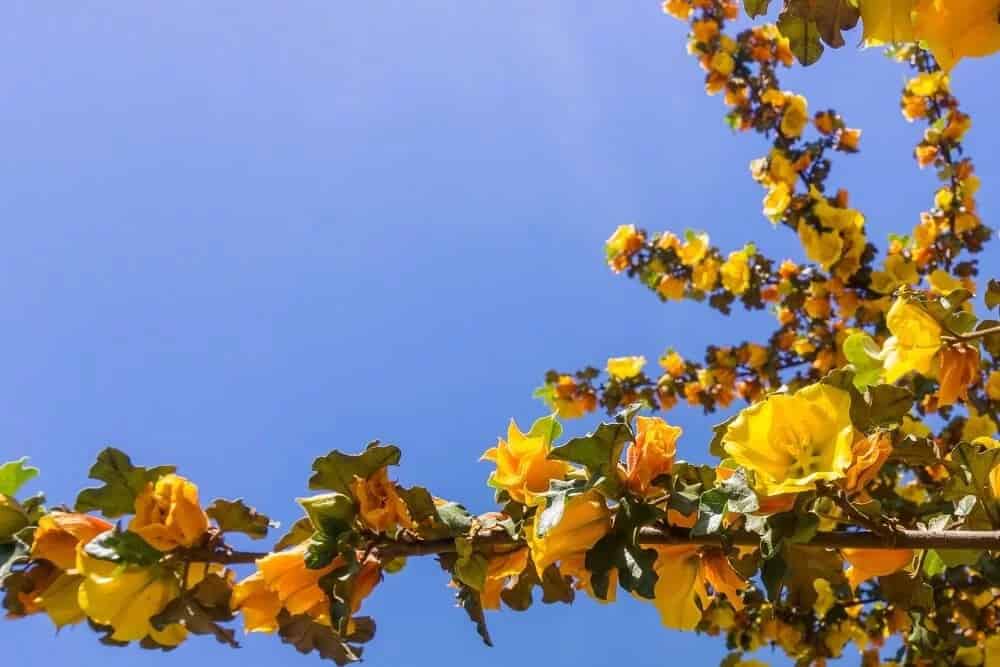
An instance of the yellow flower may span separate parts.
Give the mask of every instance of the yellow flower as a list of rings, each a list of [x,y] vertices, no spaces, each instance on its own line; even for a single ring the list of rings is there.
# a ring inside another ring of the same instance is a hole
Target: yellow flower
[[[963,283],[944,270],[939,268],[930,273],[927,278],[932,291],[941,295],[946,295],[955,290],[963,287]]]
[[[986,385],[986,391],[989,398],[994,401],[1000,401],[1000,371],[992,371],[989,376]]]
[[[792,138],[800,137],[809,120],[807,100],[803,96],[799,95],[790,94],[786,96],[784,113],[780,125],[780,131],[785,137]]]
[[[813,607],[815,613],[818,618],[823,618],[836,603],[836,596],[829,581],[822,578],[818,578],[813,581],[813,587],[817,595]]]
[[[676,453],[676,443],[682,432],[681,428],[669,425],[663,419],[638,416],[636,420],[636,435],[635,442],[630,444],[626,456],[626,471],[625,476],[626,484],[630,491],[640,496],[644,496],[657,490],[652,483],[656,478],[671,471]]]
[[[779,182],[772,185],[769,189],[763,201],[763,214],[770,220],[775,223],[780,221],[791,202],[791,191],[788,185],[782,182]]]
[[[855,209],[834,206],[820,193],[814,191],[811,195],[814,202],[813,211],[823,225],[837,231],[843,231],[860,230],[864,224],[864,215]]]
[[[793,189],[798,177],[798,172],[793,164],[786,156],[783,152],[777,149],[773,149],[770,153],[768,159],[768,177],[771,183],[782,183],[788,186],[789,190]]]
[[[913,558],[913,551],[906,549],[893,550],[889,549],[841,549],[844,558],[851,564],[846,573],[850,586],[855,588],[865,581],[878,576],[888,576],[908,566]]]
[[[709,257],[695,267],[691,274],[691,283],[695,288],[705,292],[710,292],[715,289],[715,284],[719,279],[719,262]]]
[[[693,8],[688,0],[667,0],[661,4],[664,12],[680,20],[686,21],[692,12]]]
[[[928,97],[932,96],[939,91],[944,92],[949,92],[949,77],[944,71],[938,70],[939,71],[921,73],[912,78],[907,82],[906,87],[907,91],[919,97]]]
[[[559,522],[543,536],[537,535],[537,514],[529,526],[527,532],[527,541],[539,576],[550,565],[567,559],[584,556],[593,545],[611,530],[611,515],[602,496],[595,490],[571,498],[566,504],[563,515]]]
[[[725,555],[717,551],[702,551],[698,546],[656,546],[657,558],[653,568],[658,577],[654,590],[654,604],[660,613],[661,621],[665,627],[683,630],[693,630],[701,620],[703,610],[708,608],[712,598],[708,593],[707,584],[717,594],[724,594],[732,606],[738,610],[743,606],[738,592],[747,584],[732,567]]]
[[[913,28],[916,38],[925,41],[942,69],[948,72],[962,57],[981,57],[997,52],[1000,48],[1000,2],[996,0],[918,0],[913,10]]]
[[[498,610],[500,608],[501,594],[509,578],[519,575],[527,566],[529,551],[526,547],[512,552],[493,556],[489,558],[484,586],[481,595],[482,605],[484,609]]]
[[[85,616],[79,602],[79,589],[84,577],[80,575],[63,572],[36,597],[34,602],[40,609],[44,610],[57,628],[75,624],[84,620]]]
[[[954,404],[958,399],[967,400],[969,387],[980,378],[980,358],[978,348],[971,345],[958,344],[947,346],[942,349],[940,361],[940,383],[938,393],[938,406],[942,407]]]
[[[775,394],[743,411],[729,426],[723,439],[723,447],[736,464],[754,472],[756,489],[759,495],[769,496],[813,490],[817,481],[831,481],[844,478],[852,460],[854,429],[850,417],[850,396],[847,392],[825,384],[813,384],[793,394]]]
[[[609,358],[607,362],[607,371],[610,376],[617,380],[626,380],[634,378],[640,374],[646,363],[645,356],[627,356],[623,357]]]
[[[98,624],[111,627],[113,631],[109,638],[122,642],[139,641],[147,637],[164,646],[176,646],[186,638],[187,630],[180,624],[169,625],[161,631],[155,629],[150,622],[150,618],[160,613],[168,603],[180,595],[180,583],[174,574],[157,566],[150,567],[124,566],[114,562],[95,559],[79,549],[76,569],[84,576],[78,592],[78,604],[88,618]]]
[[[844,485],[847,491],[852,493],[864,491],[864,487],[875,478],[892,451],[891,439],[885,434],[877,433],[866,437],[858,438],[852,446],[852,461],[847,471]]]
[[[914,41],[911,13],[914,0],[860,0],[859,7],[863,24],[863,35],[866,45],[870,46],[889,43],[909,42]]]
[[[915,285],[919,279],[916,264],[899,254],[894,254],[887,257],[884,264],[884,271],[873,272],[871,282],[872,289],[883,294],[891,294],[899,287],[903,285]]]
[[[701,43],[709,43],[713,38],[719,34],[719,24],[715,21],[711,19],[697,20],[691,24],[694,40]]]
[[[329,600],[318,581],[331,571],[344,565],[343,559],[339,557],[322,569],[309,569],[304,562],[308,546],[306,542],[288,550],[271,554],[255,561],[259,570],[234,586],[230,607],[243,614],[246,632],[274,632],[278,629],[277,617],[283,607],[292,615],[306,614],[319,624],[330,625]],[[381,568],[377,561],[371,557],[363,562],[354,582],[348,602],[352,615],[359,610],[362,602],[372,591],[381,578]]]
[[[710,239],[708,235],[704,233],[695,233],[689,231],[685,236],[685,241],[678,251],[678,255],[682,263],[689,267],[693,267],[699,263],[705,256],[709,248]]]
[[[724,50],[720,50],[711,58],[710,67],[713,71],[725,76],[729,76],[733,71],[735,63],[731,55]]]
[[[54,511],[42,517],[39,521],[32,545],[32,558],[48,560],[63,571],[72,570],[76,564],[76,553],[79,545],[85,545],[98,535],[114,527],[111,524],[97,517],[85,514]]]
[[[138,534],[156,549],[167,551],[180,547],[192,547],[202,539],[209,526],[208,517],[200,506],[197,486],[186,479],[174,474],[168,474],[149,484],[137,498],[135,504],[135,515],[128,529]]]
[[[892,335],[885,342],[882,352],[886,381],[892,384],[908,372],[915,371],[926,376],[932,376],[936,370],[934,362],[941,345],[941,327],[925,310],[903,298],[896,298],[886,317],[886,324]]]
[[[409,529],[415,528],[406,504],[398,493],[396,484],[388,479],[388,467],[382,467],[366,479],[355,478],[350,488],[358,502],[358,514],[369,528],[377,532],[388,532],[399,526]]]
[[[567,463],[548,459],[551,443],[547,435],[532,436],[521,433],[515,421],[511,420],[508,430],[508,440],[499,439],[497,446],[486,451],[481,459],[496,463],[497,469],[490,477],[490,486],[507,491],[512,500],[529,505],[539,504],[544,499],[536,495],[548,491],[550,480],[563,478],[569,468]]]
[[[702,611],[698,601],[709,599],[701,573],[701,565],[697,547],[687,546],[674,547],[656,547],[657,557],[654,567],[658,577],[654,590],[654,604],[659,611],[662,624],[669,628],[684,630],[693,630],[702,619]]]
[[[660,280],[657,289],[658,293],[668,300],[678,301],[683,299],[686,283],[683,279],[668,275],[664,275]]]
[[[626,254],[632,254],[641,247],[643,239],[641,235],[634,224],[627,224],[618,226],[612,236],[608,238],[605,245],[609,255]]]
[[[732,293],[736,295],[742,294],[749,288],[750,280],[750,272],[747,249],[731,252],[726,261],[721,268],[722,281],[725,288]]]
[[[828,269],[839,260],[843,252],[844,245],[841,236],[835,232],[821,232],[807,222],[803,221],[798,224],[798,233],[800,241],[809,259],[821,265],[824,269]]]
[[[659,360],[660,366],[664,369],[666,373],[673,377],[679,377],[686,371],[686,365],[684,359],[675,351],[671,350]],[[997,385],[1000,386],[1000,381]]]

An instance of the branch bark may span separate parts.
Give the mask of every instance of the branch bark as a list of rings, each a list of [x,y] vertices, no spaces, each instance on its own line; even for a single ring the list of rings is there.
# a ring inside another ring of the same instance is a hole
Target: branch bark
[[[971,549],[1000,550],[1000,531],[967,531],[951,530],[929,531],[901,529],[884,535],[868,531],[846,532],[842,531],[818,533],[812,540],[797,546],[821,548],[877,549],[899,550],[906,549],[967,550]],[[639,542],[645,545],[691,545],[715,547],[736,546],[759,546],[759,536],[753,533],[737,532],[726,535],[691,535],[689,531],[680,529],[668,530],[653,528],[645,528],[640,531]],[[386,557],[439,555],[457,551],[453,539],[426,541],[384,540],[375,545],[377,552]],[[248,564],[265,557],[267,553],[234,551],[228,552],[191,550],[185,555],[193,561],[226,564]],[[525,542],[512,539],[505,533],[494,533],[476,537],[472,541],[475,546],[508,549],[526,546]]]

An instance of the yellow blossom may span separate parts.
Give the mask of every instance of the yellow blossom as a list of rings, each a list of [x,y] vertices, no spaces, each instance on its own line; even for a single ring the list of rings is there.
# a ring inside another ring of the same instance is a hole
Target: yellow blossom
[[[884,433],[876,433],[865,437],[857,438],[852,447],[852,461],[847,471],[844,486],[849,493],[863,492],[866,485],[875,478],[892,451],[891,439]]]
[[[775,394],[743,411],[728,427],[723,438],[723,448],[736,464],[754,472],[755,487],[759,495],[770,496],[806,491],[815,488],[816,482],[843,479],[852,460],[854,429],[850,417],[850,394],[827,384],[813,384],[791,394]]]
[[[548,459],[551,443],[548,432],[538,435],[525,434],[520,431],[513,418],[509,425],[507,442],[499,438],[497,446],[488,450],[483,454],[482,459],[496,463],[497,468],[490,477],[489,484],[495,488],[505,490],[514,501],[530,505],[538,504],[544,499],[537,495],[548,491],[550,480],[563,478],[569,468],[567,463]]]
[[[682,263],[690,267],[696,266],[705,256],[709,248],[709,244],[710,240],[708,235],[704,233],[689,232],[685,236],[685,241],[678,252],[678,255]]]
[[[916,264],[899,254],[894,254],[887,257],[884,264],[884,271],[876,271],[872,273],[871,285],[872,289],[883,294],[891,294],[899,287],[903,285],[914,285],[919,279]]]
[[[992,371],[988,377],[986,385],[986,391],[989,398],[994,401],[1000,401],[1000,371]]]
[[[916,37],[926,43],[943,70],[948,71],[963,57],[981,57],[997,52],[1000,48],[1000,2],[996,0],[917,0],[913,12],[913,29]]]
[[[792,138],[798,138],[802,133],[809,121],[807,100],[801,95],[790,94],[786,96],[784,113],[780,125],[780,131],[785,137]]]
[[[122,642],[139,641],[149,637],[159,644],[167,647],[179,645],[186,637],[188,631],[180,624],[167,625],[161,632],[152,626],[150,619],[161,612],[167,604],[180,595],[180,582],[173,574],[158,567],[123,566],[114,562],[96,559],[79,550],[76,568],[83,576],[78,592],[78,603],[83,612],[96,624],[112,627],[111,639]]]
[[[791,191],[788,185],[783,182],[779,182],[772,185],[765,196],[763,203],[763,214],[770,220],[775,223],[780,221],[791,202]]]
[[[726,261],[721,268],[721,272],[723,284],[726,289],[735,295],[739,295],[743,293],[749,288],[750,280],[750,272],[747,249],[731,252]]]
[[[399,494],[395,483],[389,480],[387,467],[382,467],[367,479],[355,478],[351,485],[351,489],[358,504],[358,515],[369,528],[377,532],[389,532],[398,526],[412,530],[414,525],[405,502]]]
[[[870,46],[903,42],[910,42],[914,40],[911,13],[914,0],[859,0],[859,7],[863,24],[863,36],[866,44]]]
[[[481,595],[482,605],[484,609],[498,610],[500,608],[501,594],[509,578],[519,575],[527,566],[529,551],[526,547],[508,553],[491,556],[488,561],[485,581]]]
[[[885,342],[882,352],[886,381],[892,383],[896,381],[908,372],[915,371],[926,376],[934,375],[936,356],[941,346],[941,327],[924,309],[900,296],[893,304],[886,317],[887,327],[892,335]]]
[[[135,515],[128,529],[138,534],[152,546],[162,551],[168,551],[178,547],[192,547],[202,539],[208,528],[208,517],[200,506],[197,486],[181,476],[169,474],[150,484],[140,493],[135,502]]]
[[[660,366],[664,369],[666,373],[673,377],[680,377],[685,371],[686,365],[684,359],[675,351],[671,350],[659,360]]]
[[[890,575],[908,566],[913,558],[913,551],[905,549],[841,549],[844,558],[851,564],[846,573],[850,586],[854,588],[873,577]]]
[[[656,546],[657,558],[653,568],[659,577],[654,589],[654,604],[659,612],[663,625],[670,628],[684,630],[693,630],[702,619],[702,610],[708,608],[713,599],[708,593],[708,585],[717,594],[724,594],[731,605],[738,610],[743,606],[738,592],[747,584],[742,577],[734,570],[725,555],[718,551],[703,551],[695,546]]]
[[[664,12],[680,20],[686,21],[692,12],[692,6],[688,0],[667,0],[661,4]]]
[[[706,292],[714,291],[719,275],[720,263],[715,259],[708,257],[694,267],[691,280],[694,288]]]
[[[594,544],[611,530],[611,514],[602,496],[595,490],[573,497],[567,502],[561,519],[543,535],[539,535],[537,529],[538,515],[536,514],[527,531],[527,540],[539,576],[550,565],[568,558],[583,556]]]
[[[980,378],[980,356],[977,346],[962,344],[957,344],[944,347],[941,352],[940,363],[940,381],[938,393],[938,406],[942,407],[954,404],[958,399],[967,400],[969,387]]]
[[[731,74],[734,68],[735,63],[731,55],[724,50],[720,50],[711,58],[710,66],[712,70],[722,75],[727,76]]]
[[[610,376],[617,380],[626,380],[634,378],[640,374],[646,363],[645,357],[641,356],[629,356],[623,357],[609,358],[607,364],[607,371]]]
[[[636,437],[627,450],[625,476],[626,486],[634,493],[640,496],[645,496],[658,490],[652,484],[657,477],[671,472],[676,452],[676,443],[682,432],[681,428],[669,425],[662,419],[638,416],[636,420]]]
[[[827,579],[818,578],[813,581],[813,587],[816,593],[816,599],[812,606],[817,618],[822,619],[836,603],[837,600],[830,583]]]
[[[686,286],[685,280],[671,275],[664,275],[660,280],[657,287],[657,292],[667,300],[671,300],[678,301],[683,299]]]
[[[944,295],[948,294],[956,289],[963,288],[963,284],[959,280],[943,269],[937,268],[926,277],[931,290],[937,294]]]
[[[40,518],[34,537],[31,552],[33,558],[47,560],[63,571],[73,570],[76,564],[76,554],[78,546],[85,545],[98,535],[112,528],[111,524],[97,517],[85,514],[54,511]]]
[[[798,232],[799,238],[808,258],[817,263],[827,270],[840,259],[843,252],[844,244],[840,235],[835,232],[821,232],[807,222],[803,221],[798,224]]]

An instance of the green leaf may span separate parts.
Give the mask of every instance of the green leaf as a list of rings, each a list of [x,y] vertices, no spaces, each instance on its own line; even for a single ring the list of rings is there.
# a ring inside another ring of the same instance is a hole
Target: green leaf
[[[11,541],[14,535],[30,524],[28,515],[21,504],[17,502],[14,498],[6,495],[0,495],[0,543]]]
[[[857,24],[860,17],[860,13],[856,5],[852,4],[852,0],[797,0],[797,4],[804,10],[799,13],[813,20],[816,24],[824,42],[834,48],[839,48],[846,44],[841,31],[851,29]]]
[[[232,629],[224,627],[220,624],[234,619],[230,603],[232,590],[229,583],[223,578],[216,574],[209,573],[195,588],[170,601],[162,611],[149,619],[152,626],[161,632],[167,625],[180,624],[193,634],[214,636],[218,642],[234,648],[241,647],[235,638],[235,633]]]
[[[278,526],[266,516],[257,512],[254,508],[247,506],[241,498],[233,501],[222,499],[216,499],[206,510],[206,514],[216,521],[221,532],[233,532],[246,534],[253,539],[261,539],[267,536],[268,528]]]
[[[553,414],[538,419],[533,423],[531,428],[527,434],[528,437],[541,437],[545,439],[546,443],[551,443],[560,437],[563,431],[562,427],[555,414]]]
[[[939,552],[935,550],[928,550],[923,562],[923,571],[926,576],[931,577],[942,574],[946,571],[947,566],[941,557]]]
[[[148,484],[156,482],[160,477],[175,472],[175,466],[163,466],[148,468],[134,466],[128,456],[119,450],[111,447],[105,449],[99,454],[96,462],[89,471],[89,478],[105,482],[103,487],[83,489],[78,496],[75,505],[76,512],[100,511],[105,517],[114,518],[134,512],[136,499],[146,488]]]
[[[467,534],[471,528],[473,519],[467,510],[459,504],[449,501],[439,505],[435,503],[434,498],[426,488],[417,486],[407,489],[399,487],[398,491],[408,508],[411,518],[417,526],[416,532],[424,539],[432,540],[458,536]]]
[[[746,13],[750,18],[754,18],[765,15],[767,13],[770,0],[743,0],[743,5]]]
[[[398,464],[401,457],[401,451],[393,445],[382,445],[377,441],[372,441],[363,453],[356,455],[351,455],[335,450],[323,457],[317,458],[312,465],[314,473],[309,482],[309,489],[328,490],[350,495],[352,484],[355,478],[366,479],[383,467]]]
[[[843,346],[843,352],[848,361],[853,365],[855,372],[853,380],[854,385],[857,389],[862,390],[878,381],[882,373],[883,363],[880,357],[880,348],[867,333],[853,333],[845,340]]]
[[[374,636],[374,624],[367,616],[355,619],[355,632],[347,636],[342,636],[328,625],[318,623],[306,614],[293,616],[283,609],[278,616],[278,633],[282,641],[295,647],[298,652],[304,654],[316,653],[320,657],[332,661],[341,666],[361,661],[362,649],[354,644],[368,642]]]
[[[790,48],[802,65],[808,66],[818,61],[824,51],[824,47],[820,41],[820,33],[815,21],[794,14],[785,10],[779,17],[777,24],[779,31],[789,40]]]
[[[0,466],[0,495],[14,496],[20,489],[23,485],[38,475],[40,471],[36,468],[32,467],[26,465],[28,458],[24,457],[17,460],[4,463]]]
[[[458,556],[453,569],[454,576],[464,584],[478,592],[482,592],[485,583],[488,566],[488,561],[484,555],[475,551],[470,541],[464,538],[457,538],[455,542]]]
[[[610,575],[612,568],[617,569],[620,586],[625,590],[647,599],[653,599],[655,585],[658,578],[654,569],[656,550],[642,548],[638,543],[638,535],[640,528],[653,522],[663,514],[654,507],[643,503],[636,503],[626,497],[622,501],[615,519],[614,530],[599,540],[586,554],[585,565],[591,573],[591,585],[595,595],[600,599],[607,600],[610,584]]]
[[[475,624],[476,630],[485,645],[492,647],[493,643],[486,623],[485,614],[482,606],[480,594],[476,591],[467,586],[460,586],[456,598],[459,604],[466,612],[471,621]]]
[[[608,496],[617,497],[620,486],[617,474],[621,453],[625,445],[632,438],[629,426],[623,423],[602,423],[594,432],[582,437],[573,438],[563,445],[553,448],[549,455],[550,459],[566,461],[584,466],[588,472],[590,486],[601,488]]]
[[[990,505],[995,505],[991,487],[989,476],[994,467],[1000,463],[1000,448],[989,448],[969,443],[961,443],[952,450],[951,461],[947,464],[950,474],[943,493],[945,499],[958,501],[969,495],[974,495]]]
[[[89,542],[84,548],[85,553],[97,559],[128,565],[149,566],[156,564],[163,558],[164,554],[153,547],[137,534],[129,531],[121,531],[116,528],[102,533]]]
[[[880,384],[868,388],[866,396],[867,402],[867,421],[870,426],[881,427],[889,427],[897,425],[902,422],[902,418],[909,413],[913,405],[914,397],[910,391],[904,388],[886,384]]]
[[[983,336],[981,339],[982,345],[994,359],[1000,359],[1000,333],[994,333]],[[983,320],[976,328],[976,330],[985,330],[1000,327],[1000,321],[992,320]]]
[[[583,480],[559,480],[555,479],[550,481],[549,491],[544,494],[546,501],[546,507],[539,512],[535,527],[536,534],[540,537],[544,537],[548,532],[558,524],[562,517],[567,503],[570,498],[587,490],[587,483]]]
[[[281,537],[274,547],[275,552],[300,544],[311,537],[311,536],[317,529],[308,517],[303,517],[296,521],[285,535]]]
[[[988,283],[984,299],[987,309],[991,310],[1000,306],[1000,280],[994,279],[990,279]]]
[[[712,428],[714,434],[709,446],[709,451],[712,456],[723,459],[728,456],[722,444],[723,440],[730,424],[739,416],[738,414],[730,417],[722,422],[715,424]]]
[[[343,533],[351,531],[356,512],[353,499],[342,493],[333,492],[310,497],[297,499],[298,504],[302,506],[314,527],[326,536],[335,540]]]

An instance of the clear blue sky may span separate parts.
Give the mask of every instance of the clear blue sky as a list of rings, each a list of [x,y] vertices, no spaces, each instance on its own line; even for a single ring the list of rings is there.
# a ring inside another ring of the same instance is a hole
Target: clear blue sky
[[[650,228],[704,228],[728,250],[751,240],[777,256],[803,257],[788,230],[772,230],[759,211],[762,191],[749,177],[747,163],[766,149],[759,137],[732,135],[723,124],[721,101],[702,94],[702,73],[684,50],[684,27],[660,13],[658,1],[603,3],[525,0],[336,1],[10,2],[0,10],[0,350],[0,460],[28,454],[43,473],[30,490],[45,490],[53,503],[72,501],[97,450],[113,443],[147,464],[173,462],[200,484],[203,498],[242,496],[285,523],[295,519],[312,458],[335,448],[355,449],[374,436],[404,446],[402,482],[420,482],[481,512],[491,507],[487,465],[476,461],[513,416],[526,424],[544,412],[529,396],[547,368],[572,369],[622,353],[655,356],[669,344],[698,357],[707,338],[732,343],[766,332],[774,320],[758,312],[733,323],[697,304],[666,305],[602,267],[602,242],[618,223],[635,222]],[[662,665],[672,656],[700,666],[725,655],[721,641],[661,630],[654,609],[629,601],[605,608],[590,602],[490,615],[496,649],[482,647],[432,560],[387,580],[366,605],[380,626],[366,659],[373,666],[561,664],[598,665],[627,655],[633,666]],[[805,73],[785,74],[785,83],[808,94],[813,110],[833,105],[864,131],[862,155],[839,160],[832,183],[847,186],[880,244],[889,230],[908,231],[932,198],[934,175],[918,171],[909,153],[922,128],[904,123],[897,106],[904,69],[876,54],[847,47]],[[103,648],[86,630],[68,629],[56,641],[46,619],[0,624],[5,659],[24,667],[70,664],[315,665],[273,638],[253,636],[235,653],[201,637],[170,655]],[[953,87],[976,122],[967,142],[984,185],[979,204],[987,224],[1000,218],[1000,126],[996,126],[995,61],[961,63]],[[686,429],[681,456],[703,459],[709,419],[682,408],[670,417]]]

